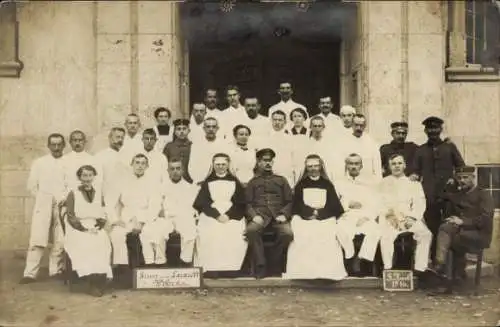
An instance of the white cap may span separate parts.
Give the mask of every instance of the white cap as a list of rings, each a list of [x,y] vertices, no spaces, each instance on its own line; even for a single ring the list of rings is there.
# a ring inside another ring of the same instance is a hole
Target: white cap
[[[345,105],[340,108],[340,113],[349,114],[349,113],[354,114],[356,114],[356,109],[353,107],[349,105]]]

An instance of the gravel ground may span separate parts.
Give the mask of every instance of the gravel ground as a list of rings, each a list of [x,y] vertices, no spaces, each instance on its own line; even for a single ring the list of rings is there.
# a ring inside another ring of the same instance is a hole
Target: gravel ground
[[[71,293],[61,282],[48,281],[27,285],[17,285],[22,272],[22,260],[1,260],[0,291],[0,326],[184,326],[189,327],[222,326],[413,326],[495,326],[500,317],[500,282],[498,278],[484,279],[481,296],[457,295],[432,297],[422,291],[407,293],[390,293],[379,290],[342,289],[325,291],[306,289],[227,289],[188,291],[115,291],[100,298],[93,298],[85,294]]]

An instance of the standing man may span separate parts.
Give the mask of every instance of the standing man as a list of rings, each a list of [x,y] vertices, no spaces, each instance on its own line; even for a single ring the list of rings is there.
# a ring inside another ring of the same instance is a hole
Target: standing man
[[[206,117],[207,119],[208,117],[207,109],[204,103],[193,103],[190,121],[190,139],[196,142],[204,137],[205,134],[203,128],[203,123]],[[212,115],[212,117],[216,117]]]
[[[223,111],[221,110],[217,107],[218,101],[217,94],[217,90],[211,88],[206,90],[204,101],[207,110],[207,114],[214,117],[218,119],[222,116],[220,116]]]
[[[361,114],[356,114],[353,120],[353,124],[351,136],[345,139],[343,146],[343,157],[347,157],[351,153],[356,153],[361,156],[364,168],[361,174],[365,175],[365,174],[372,178],[379,180],[382,178],[382,174],[380,152],[380,147],[370,136],[365,133],[366,123],[366,117]]]
[[[229,107],[225,109],[219,119],[217,119],[219,123],[221,138],[232,139],[232,130],[236,125],[240,124],[245,121],[247,117],[245,108],[243,106],[240,102],[241,95],[238,87],[230,85],[226,89],[226,94],[227,100]]]
[[[455,169],[465,165],[465,163],[457,147],[452,143],[444,142],[441,138],[443,120],[437,117],[432,116],[425,119],[422,123],[425,127],[424,130],[428,138],[427,142],[419,146],[415,154],[413,165],[413,174],[409,177],[413,180],[421,181],[426,198],[426,210],[424,214],[425,221],[428,227],[434,236],[431,248],[431,258],[433,262],[435,258],[436,240],[437,233],[442,221],[443,202],[441,198],[446,185],[454,183],[453,177]]]
[[[273,113],[278,110],[280,110],[285,113],[286,117],[290,116],[291,111],[297,108],[301,108],[307,112],[307,108],[304,105],[297,103],[292,99],[293,91],[291,83],[287,81],[280,83],[278,93],[281,99],[280,102],[270,107],[268,111],[268,117],[272,117]]]
[[[192,179],[188,171],[190,159],[192,143],[189,139],[188,136],[190,132],[189,124],[189,120],[185,119],[177,119],[173,122],[174,128],[174,140],[166,145],[163,153],[166,157],[168,161],[172,161],[174,159],[180,159],[182,163],[183,167],[183,177],[187,182],[192,183]]]
[[[251,179],[246,188],[247,217],[248,221],[246,231],[246,235],[256,268],[255,272],[256,278],[262,278],[266,276],[266,263],[262,234],[265,228],[270,224],[277,231],[276,242],[273,248],[271,261],[281,275],[283,268],[284,254],[293,239],[293,233],[290,226],[292,199],[292,191],[287,181],[284,177],[277,175],[273,172],[273,161],[275,157],[275,153],[272,149],[266,148],[258,151],[256,154],[257,163],[256,168],[256,176]]]
[[[352,129],[354,116],[356,113],[356,109],[353,107],[349,105],[345,105],[340,108],[340,117],[342,121],[343,129],[341,129],[344,133],[343,132],[344,136],[348,137],[352,135]]]
[[[168,143],[172,140],[173,130],[170,125],[171,114],[170,110],[164,107],[158,107],[154,112],[154,116],[157,124],[153,128],[156,135],[157,141],[156,147],[159,151],[163,151],[164,147]]]
[[[102,181],[102,192],[106,202],[106,198],[114,192],[118,191],[117,188],[118,182],[122,175],[121,175],[125,170],[120,155],[120,150],[123,145],[125,134],[125,130],[121,127],[113,127],[110,131],[108,137],[109,147],[100,151],[95,155],[95,159],[102,173],[101,179]]]
[[[166,157],[156,146],[157,140],[155,131],[152,129],[145,129],[142,134],[143,148],[140,153],[144,154],[148,158],[149,167],[147,170],[147,174],[150,174],[154,181],[156,181],[160,184],[162,184],[166,181],[168,177],[167,173],[168,167],[168,163]]]
[[[97,174],[95,184],[98,188],[102,186],[102,177],[100,167],[97,165],[95,157],[86,151],[87,137],[82,131],[76,130],[69,135],[69,141],[72,151],[63,156],[65,168],[66,168],[65,175],[68,191],[75,190],[81,183],[77,176],[77,172],[80,167],[84,165],[90,165],[96,168]]]
[[[256,97],[247,97],[244,102],[244,106],[246,111],[246,118],[241,124],[248,126],[252,133],[252,138],[254,139],[254,143],[258,143],[261,142],[262,138],[269,133],[269,119],[266,117],[260,114],[261,105]]]
[[[418,147],[418,145],[413,142],[406,142],[406,138],[408,133],[408,123],[404,122],[393,122],[390,126],[392,131],[391,132],[393,139],[390,143],[382,145],[380,148],[381,162],[382,160],[383,177],[389,176],[391,174],[388,165],[388,161],[391,156],[395,154],[401,154],[405,160],[405,163],[410,163],[410,165],[406,165],[405,174],[407,176],[411,175],[412,171],[412,165],[415,153]]]
[[[188,166],[188,172],[195,184],[201,183],[207,176],[209,172],[212,158],[215,154],[225,150],[228,146],[227,144],[219,133],[219,125],[217,119],[210,117],[204,120],[204,125],[205,137],[197,142],[198,143],[192,145],[190,158]]]
[[[120,150],[124,157],[127,162],[130,162],[134,156],[142,150],[143,146],[142,139],[142,135],[139,131],[141,127],[141,123],[138,115],[132,113],[127,115],[125,122],[125,127],[126,133],[123,146],[121,150]]]
[[[331,97],[327,96],[319,99],[319,105],[320,113],[317,115],[323,118],[325,125],[325,131],[329,137],[334,137],[342,133],[343,124],[342,119],[338,116],[332,113],[333,105]]]
[[[26,259],[26,264],[23,277],[19,283],[24,284],[35,282],[39,271],[41,261],[45,250],[50,241],[50,235],[52,235],[52,247],[50,248],[49,265],[49,275],[55,277],[59,275],[63,268],[62,264],[63,250],[63,234],[59,219],[59,208],[64,202],[66,197],[67,191],[65,183],[65,176],[64,161],[62,156],[65,145],[64,137],[60,134],[55,133],[49,135],[47,144],[50,154],[41,157],[35,160],[32,164],[28,179],[27,188],[35,198],[31,227],[29,246]]]

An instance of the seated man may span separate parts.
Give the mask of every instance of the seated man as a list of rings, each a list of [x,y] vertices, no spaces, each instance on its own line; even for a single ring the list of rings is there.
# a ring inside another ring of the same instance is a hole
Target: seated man
[[[113,264],[118,265],[117,270],[117,274],[121,274],[123,270],[128,270],[128,253],[126,243],[126,238],[129,233],[139,234],[145,263],[149,265],[154,264],[165,264],[164,240],[165,230],[168,229],[164,221],[157,219],[161,206],[161,196],[158,190],[159,185],[154,179],[152,175],[146,175],[145,173],[148,167],[148,160],[146,156],[142,154],[138,154],[133,157],[131,164],[133,170],[132,174],[124,176],[122,182],[116,195],[118,197],[109,204],[112,208],[117,205],[122,207],[120,217],[114,217],[110,222],[111,227],[110,236],[113,247]],[[108,210],[108,212],[113,212],[113,210]]]
[[[400,233],[411,232],[416,242],[415,265],[414,269],[419,275],[427,269],[432,236],[423,219],[423,215],[426,207],[426,202],[424,193],[421,184],[410,180],[405,174],[406,165],[404,157],[400,154],[395,154],[389,157],[388,165],[391,175],[383,178],[379,186],[379,188],[382,198],[382,211],[379,218],[379,224],[383,232],[381,240],[381,249],[382,257],[385,269],[391,269],[393,264],[394,242]]]
[[[312,154],[306,157],[304,170],[294,190],[291,225],[294,232],[294,239],[290,245],[288,252],[286,273],[284,277],[288,279],[323,279],[340,280],[347,276],[343,262],[342,250],[336,238],[336,219],[344,212],[334,186],[327,176],[322,159],[317,155]]]
[[[84,165],[78,169],[76,174],[80,181],[81,185],[75,189],[69,192],[66,202],[67,210],[67,222],[66,226],[64,247],[70,258],[73,268],[81,279],[85,279],[88,284],[88,294],[98,297],[103,295],[107,277],[112,279],[112,273],[110,260],[111,252],[111,244],[107,233],[102,229],[106,223],[102,192],[98,188],[94,188],[93,183],[95,177],[97,173],[94,167],[89,165]]]
[[[230,159],[228,155],[223,153],[216,153],[212,159],[212,164],[208,177],[203,180],[193,205],[200,215],[198,225],[198,234],[196,265],[202,267],[205,272],[234,271],[240,271],[247,249],[247,244],[244,239],[243,234],[245,227],[244,213],[245,209],[245,196],[243,186],[230,171]]]
[[[440,226],[437,238],[436,263],[435,270],[440,274],[444,273],[447,254],[449,250],[453,250],[457,278],[465,279],[465,268],[466,264],[465,253],[475,251],[489,247],[492,237],[492,231],[494,207],[491,197],[488,193],[478,188],[475,183],[475,168],[470,166],[458,167],[455,172],[458,185],[458,189],[456,192],[448,193],[445,210],[445,222]]]
[[[344,248],[345,254],[345,258],[350,260],[351,268],[355,274],[360,272],[360,260],[364,260],[369,262],[373,261],[380,237],[380,230],[376,220],[378,213],[378,199],[373,180],[367,175],[360,175],[363,165],[361,157],[357,154],[352,153],[345,160],[345,168],[347,175],[337,183],[339,197],[345,212],[338,220],[338,238]],[[353,240],[357,234],[364,234],[365,236],[357,257],[356,257]]]
[[[249,182],[246,188],[247,217],[248,221],[247,227],[245,232],[256,268],[254,272],[257,278],[262,278],[266,276],[266,264],[262,234],[265,229],[270,223],[277,233],[276,243],[273,248],[272,257],[272,264],[280,267],[279,272],[281,275],[283,264],[283,257],[290,243],[293,239],[293,234],[290,225],[292,198],[292,191],[285,177],[277,175],[273,172],[273,160],[276,154],[272,149],[264,148],[256,152],[257,163],[256,170],[256,174]]]
[[[192,262],[193,258],[193,253],[196,236],[196,224],[195,217],[196,213],[192,206],[197,192],[197,187],[188,182],[183,178],[184,174],[184,168],[181,159],[172,158],[169,162],[168,167],[169,178],[164,184],[163,189],[164,195],[162,209],[163,216],[169,221],[168,225],[172,228],[166,231],[165,239],[168,240],[170,233],[174,230],[181,235],[181,250],[180,255],[183,265],[189,266]]]

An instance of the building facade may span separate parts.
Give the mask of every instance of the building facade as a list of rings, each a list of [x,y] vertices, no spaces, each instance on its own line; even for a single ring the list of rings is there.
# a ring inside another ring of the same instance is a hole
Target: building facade
[[[389,123],[395,120],[409,121],[409,139],[421,144],[425,139],[421,122],[427,115],[438,115],[446,121],[445,132],[457,145],[469,164],[481,165],[481,182],[490,189],[500,209],[500,138],[499,11],[495,1],[476,2],[444,1],[337,1],[330,12],[332,19],[320,18],[323,23],[335,21],[337,25],[310,31],[310,36],[338,26],[335,51],[302,42],[300,46],[283,41],[283,46],[256,46],[244,51],[225,50],[225,56],[220,55],[226,41],[222,36],[209,44],[196,45],[196,30],[202,30],[204,39],[218,33],[210,23],[193,18],[211,10],[206,4],[188,4],[174,1],[60,2],[33,1],[5,4],[0,9],[0,222],[0,249],[21,249],[27,246],[33,202],[25,188],[29,168],[34,158],[46,153],[46,136],[53,131],[67,135],[74,129],[82,130],[94,139],[93,148],[105,146],[107,132],[111,126],[121,125],[127,113],[134,112],[140,115],[145,126],[151,125],[153,108],[161,105],[170,108],[174,117],[188,117],[191,102],[200,100],[201,88],[225,85],[202,85],[204,80],[211,79],[209,83],[241,84],[243,88],[273,100],[276,89],[255,90],[255,85],[265,85],[259,81],[285,78],[275,71],[284,71],[285,76],[295,69],[302,76],[308,76],[301,63],[314,75],[319,71],[329,71],[324,83],[305,90],[311,79],[307,77],[295,78],[294,84],[298,99],[313,99],[330,88],[337,105],[351,104],[368,117],[368,130],[381,144],[390,140]],[[265,13],[274,20],[273,31],[290,31],[290,22],[302,19],[294,16],[287,21],[272,15],[272,9],[279,5],[273,2],[246,4],[235,2],[232,8],[221,7],[217,15],[233,15],[246,6],[259,6],[260,13],[253,16],[250,9],[241,14],[253,18]],[[492,249],[488,253],[489,260],[498,261],[500,239],[497,221]],[[321,1],[306,5],[293,4],[301,15],[309,15]],[[202,69],[217,63],[219,75]],[[290,59],[285,55],[294,51],[303,53],[300,58]],[[206,55],[210,46],[216,55]],[[309,59],[306,53],[318,53]],[[237,23],[244,23],[246,19],[236,19]]]

